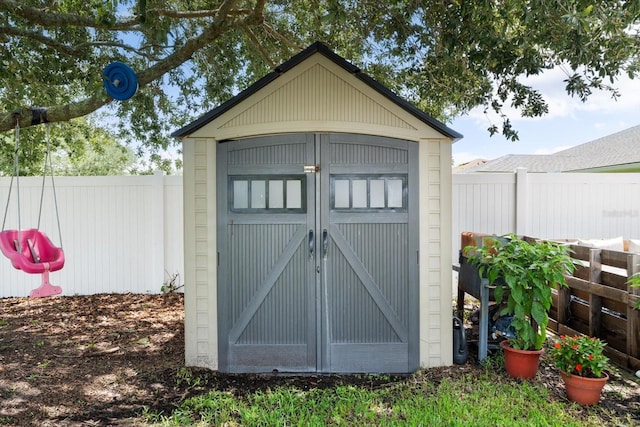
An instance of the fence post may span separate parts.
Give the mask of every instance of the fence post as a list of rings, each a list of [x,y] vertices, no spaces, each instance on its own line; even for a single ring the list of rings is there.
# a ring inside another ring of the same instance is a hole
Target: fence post
[[[590,309],[589,318],[589,336],[596,337],[600,337],[601,329],[602,297],[589,293],[589,305]],[[596,284],[601,283],[601,278],[602,266],[601,257],[602,249],[589,249],[589,282],[592,284]]]
[[[558,286],[557,312],[557,317],[558,327],[555,332],[558,332],[560,324],[565,325],[569,322],[569,309],[571,292],[569,288]]]
[[[165,197],[164,180],[165,172],[158,170],[153,174],[152,189],[152,193],[150,216],[152,231],[152,253],[153,255],[151,263],[150,280],[150,287],[149,292],[156,293],[161,287],[163,283],[165,275],[165,234],[164,230],[165,216]]]
[[[633,300],[629,300],[627,307],[627,335],[626,339],[627,345],[627,354],[632,357],[636,358],[640,358],[640,310],[635,309],[634,306]],[[636,254],[632,254],[627,256],[627,269],[629,278],[640,271],[640,255]],[[628,284],[628,291],[630,295],[634,294],[636,295],[640,293],[640,288],[632,288]]]
[[[515,206],[515,233],[522,236],[529,234],[528,202],[529,197],[528,190],[528,180],[527,169],[520,167],[516,169],[516,193],[515,197],[516,201]]]

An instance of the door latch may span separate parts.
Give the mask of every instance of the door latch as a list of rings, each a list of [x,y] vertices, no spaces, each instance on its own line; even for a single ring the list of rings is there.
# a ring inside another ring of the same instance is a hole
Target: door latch
[[[320,166],[318,165],[305,165],[304,168],[304,173],[318,173],[320,170]]]

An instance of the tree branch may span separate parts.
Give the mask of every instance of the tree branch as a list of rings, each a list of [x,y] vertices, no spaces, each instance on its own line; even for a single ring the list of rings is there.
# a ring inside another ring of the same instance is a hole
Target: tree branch
[[[4,34],[32,40],[47,46],[56,51],[67,56],[74,57],[82,57],[86,48],[93,47],[104,46],[114,47],[131,52],[151,60],[159,60],[159,58],[148,54],[144,52],[144,46],[140,49],[123,43],[104,41],[97,41],[81,43],[75,46],[69,46],[54,39],[45,36],[40,33],[33,31],[27,31],[12,27],[0,27],[0,34]]]
[[[73,48],[50,38],[44,36],[40,33],[33,31],[27,31],[12,27],[0,27],[0,34],[4,34],[18,37],[32,40],[45,45],[55,50],[68,56],[78,56],[80,52]]]
[[[46,8],[40,9],[32,7],[26,6],[20,2],[12,0],[0,0],[0,10],[5,10],[21,17],[31,23],[37,25],[47,28],[68,26],[73,27],[84,27],[101,29],[118,30],[128,29],[139,24],[137,18],[124,21],[117,22],[112,25],[105,23],[101,23],[93,17],[87,17],[76,14],[64,13],[55,13]]]
[[[47,121],[52,122],[67,121],[72,118],[81,117],[93,112],[112,101],[105,93],[100,92],[84,100],[60,106],[48,107],[46,113]],[[20,128],[30,127],[32,124],[33,113],[31,108],[24,108],[19,110],[20,118]],[[0,131],[6,131],[14,128],[16,121],[13,112],[5,114],[0,120]]]
[[[138,17],[133,17],[119,21],[113,24],[101,23],[93,17],[82,16],[77,14],[63,13],[56,13],[46,8],[42,9],[26,6],[19,2],[14,0],[0,0],[0,10],[5,10],[10,11],[34,24],[47,28],[65,26],[86,27],[99,29],[120,30],[128,30],[135,26],[139,25],[140,21]],[[188,11],[180,11],[173,9],[147,9],[146,13],[170,18],[181,19],[208,18],[214,18],[222,14],[226,16],[244,16],[252,14],[264,8],[265,1],[259,1],[254,9],[239,9],[229,8],[226,2],[217,9]]]
[[[179,19],[186,19],[216,17],[220,12],[220,8],[216,9],[210,10],[182,11],[167,9],[148,9],[146,13],[151,13],[155,15]],[[237,15],[248,15],[254,12],[250,9],[232,9],[226,14],[230,16]]]
[[[233,13],[236,0],[225,0],[218,10],[218,14],[210,25],[203,30],[199,35],[189,39],[181,46],[172,53],[145,70],[139,72],[137,76],[140,88],[145,86],[160,78],[166,73],[189,60],[194,53],[214,41],[231,28],[260,24],[263,20],[264,0],[258,2],[252,12],[239,22],[237,22],[237,14]],[[89,114],[111,102],[111,98],[101,91],[86,99],[61,106],[55,106],[47,108],[47,118],[48,122],[64,121]],[[9,112],[4,118],[0,119],[0,131],[6,131],[14,128],[15,120]],[[20,127],[31,127],[32,111],[28,108],[21,110]],[[0,0],[0,5],[6,4],[12,0]],[[229,20],[230,16],[235,16],[236,18]]]
[[[251,43],[260,51],[261,55],[265,60],[268,64],[270,68],[275,68],[276,64],[271,60],[267,51],[262,45],[255,34],[251,29],[251,28],[247,26],[243,26],[243,29],[248,36]]]
[[[285,37],[278,32],[271,26],[268,23],[264,22],[262,24],[263,29],[269,34],[281,42],[285,45],[295,50],[301,50],[304,48],[301,46],[299,46],[291,41],[289,38]]]

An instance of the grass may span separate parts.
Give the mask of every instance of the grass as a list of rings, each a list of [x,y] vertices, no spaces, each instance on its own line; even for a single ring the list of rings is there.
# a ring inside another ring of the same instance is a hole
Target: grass
[[[417,374],[401,382],[392,382],[374,389],[362,386],[342,385],[332,388],[303,391],[291,386],[283,386],[270,390],[254,392],[243,397],[237,397],[228,392],[212,391],[184,400],[170,415],[146,412],[145,419],[152,426],[207,426],[214,425],[237,426],[368,426],[406,426],[538,426],[587,427],[604,425],[603,420],[595,412],[570,404],[551,399],[548,391],[542,384],[514,381],[487,371],[482,375],[466,375],[453,379],[446,378],[437,384]],[[624,420],[616,420],[615,425],[632,425]]]

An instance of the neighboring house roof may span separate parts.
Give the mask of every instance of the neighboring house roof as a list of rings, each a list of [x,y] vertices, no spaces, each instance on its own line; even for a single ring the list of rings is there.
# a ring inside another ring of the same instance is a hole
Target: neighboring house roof
[[[640,172],[640,125],[627,129],[550,155],[506,155],[478,166],[458,171],[462,173],[489,172],[512,172],[519,168],[525,168],[529,172]]]
[[[486,159],[478,158],[465,163],[459,165],[453,168],[454,173],[459,171],[463,172],[468,169],[473,168],[474,168],[487,162],[487,160]]]
[[[274,69],[274,70],[234,97],[205,114],[193,122],[172,133],[172,137],[183,138],[196,131],[261,89],[315,53],[320,53],[355,76],[360,80],[420,120],[454,141],[461,139],[462,135],[398,96],[353,65],[332,51],[321,42],[316,42],[305,49]]]

